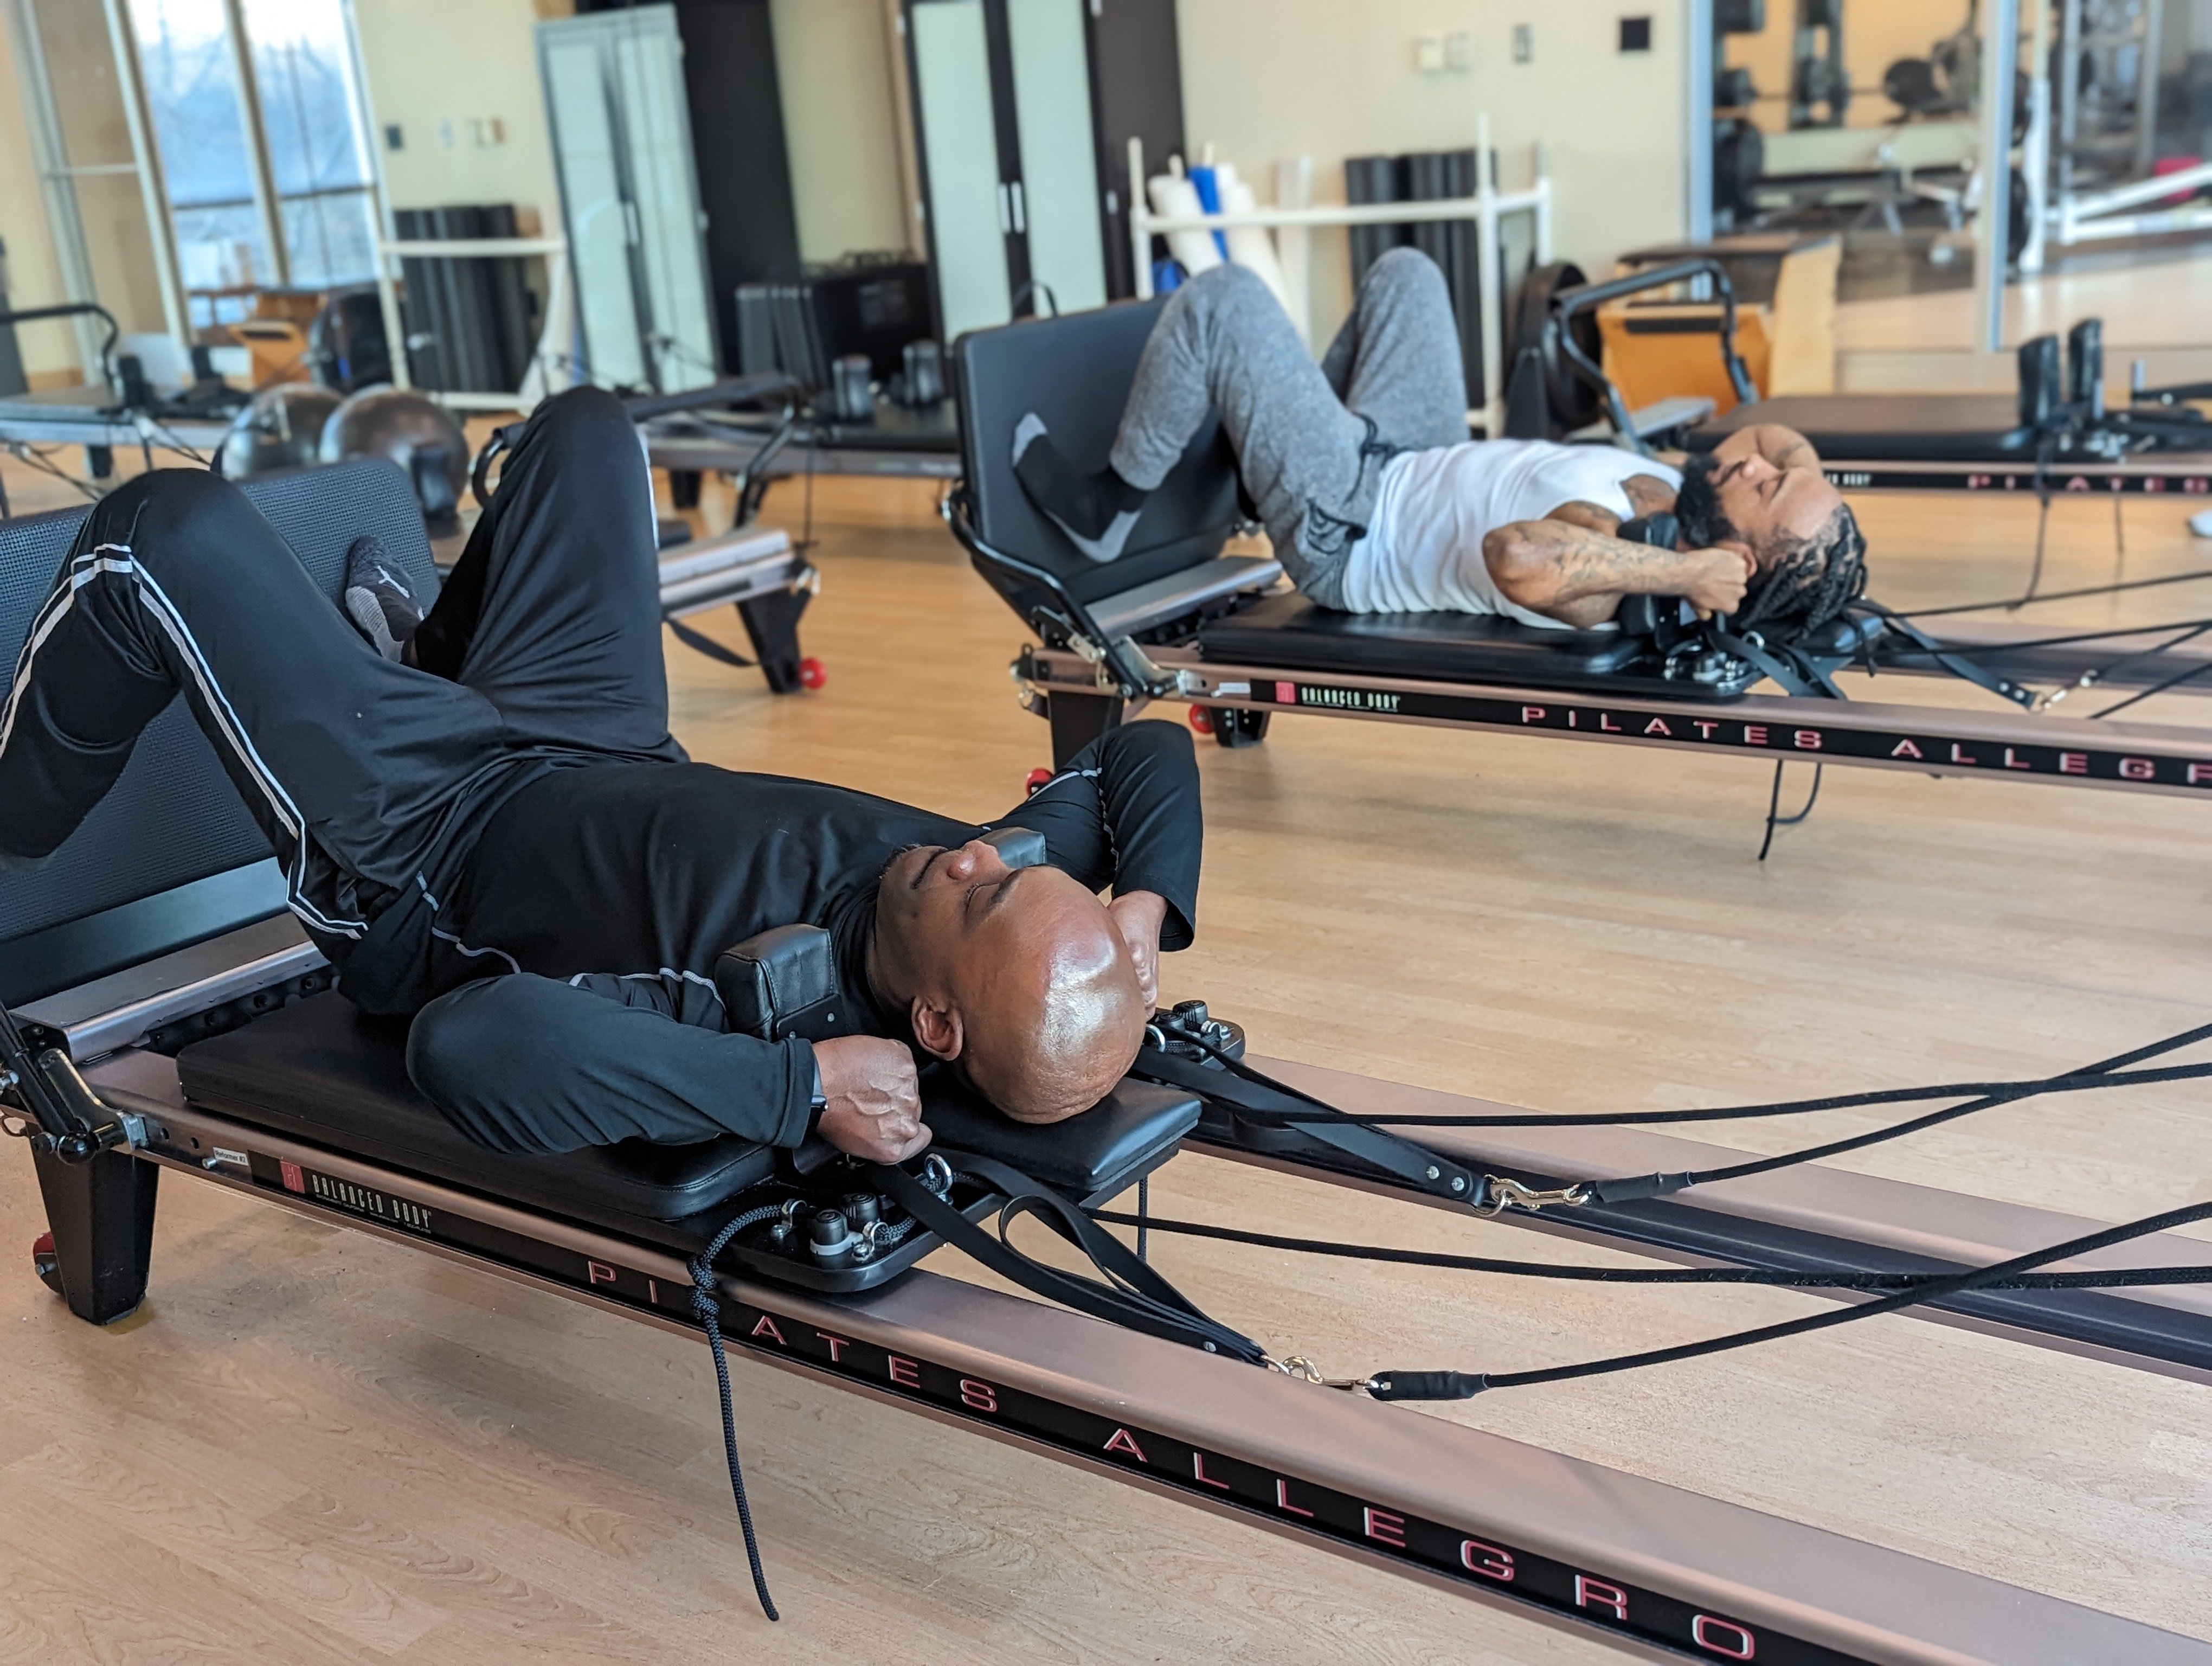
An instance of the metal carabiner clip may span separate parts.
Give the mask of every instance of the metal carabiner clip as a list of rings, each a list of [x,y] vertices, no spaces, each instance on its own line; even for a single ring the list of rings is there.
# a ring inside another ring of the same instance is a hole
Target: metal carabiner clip
[[[1510,1206],[1534,1213],[1551,1205],[1579,1207],[1590,1201],[1592,1189],[1589,1183],[1577,1183],[1553,1189],[1540,1190],[1512,1178],[1487,1175],[1483,1177],[1486,1201],[1474,1205],[1478,1213],[1495,1217],[1503,1214]]]
[[[1279,1361],[1270,1356],[1263,1356],[1264,1364],[1271,1370],[1314,1385],[1348,1392],[1365,1390],[1371,1387],[1371,1378],[1333,1378],[1328,1377],[1306,1355],[1293,1355]]]

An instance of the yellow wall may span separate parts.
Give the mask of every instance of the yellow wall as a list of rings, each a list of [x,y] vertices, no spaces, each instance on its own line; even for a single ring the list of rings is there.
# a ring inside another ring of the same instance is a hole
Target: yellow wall
[[[47,229],[45,206],[35,173],[27,106],[15,60],[11,31],[0,28],[0,236],[7,246],[10,304],[21,308],[56,304],[66,298]],[[66,324],[19,325],[15,333],[27,371],[38,386],[82,381],[74,336]]]
[[[1477,114],[1488,112],[1506,189],[1525,183],[1531,142],[1542,141],[1556,194],[1555,252],[1595,273],[1626,248],[1679,237],[1686,229],[1686,182],[1682,142],[1685,50],[1680,0],[1633,0],[1633,3],[1504,4],[1456,0],[1179,0],[1177,15],[1187,137],[1194,149],[1211,141],[1268,200],[1275,160],[1304,154],[1314,160],[1316,200],[1341,203],[1343,156],[1462,148],[1474,143]],[[1321,341],[1348,305],[1349,267],[1340,233],[1316,234],[1313,249],[1315,338]],[[1474,64],[1468,72],[1420,73],[1415,67],[1416,37],[1465,29],[1471,34]],[[1653,17],[1651,51],[1620,54],[1617,18],[1624,11]],[[1511,30],[1516,22],[1534,25],[1531,63],[1510,62]]]
[[[849,251],[899,249],[908,246],[892,98],[890,52],[893,46],[881,0],[770,0],[777,72],[802,258],[829,260]]]
[[[397,209],[511,202],[526,215],[535,212],[548,232],[560,228],[557,183],[538,78],[533,27],[541,18],[569,15],[573,6],[556,0],[354,0],[368,89],[380,131],[375,137],[392,204]],[[480,143],[472,124],[497,119],[504,136],[498,143]],[[383,127],[401,126],[404,143],[398,151],[385,146]]]

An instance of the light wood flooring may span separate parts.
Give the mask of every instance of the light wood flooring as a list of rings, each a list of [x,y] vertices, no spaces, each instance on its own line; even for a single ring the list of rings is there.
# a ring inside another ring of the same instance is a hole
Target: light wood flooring
[[[738,1359],[740,1435],[784,1624],[772,1633],[753,1607],[721,1466],[711,1372],[702,1347],[209,1188],[166,1180],[151,1300],[136,1320],[104,1332],[73,1322],[17,1258],[41,1222],[27,1163],[6,1161],[0,1183],[0,1659],[46,1662],[1090,1662],[1599,1663],[1610,1650]],[[1169,996],[1204,995],[1273,1055],[1559,1110],[1660,1107],[2058,1068],[2203,1020],[2212,1000],[2207,806],[2043,786],[1832,770],[1814,818],[1754,862],[1769,775],[1752,763],[1306,717],[1242,752],[1201,745],[1210,836],[1199,945],[1167,964]],[[2212,1389],[1899,1316],[1717,1359],[1484,1399],[1438,1414],[2212,1639]],[[699,758],[812,775],[980,818],[1006,808],[1048,746],[1005,674],[1022,629],[966,569],[919,487],[821,481],[814,505],[824,588],[804,632],[829,684],[788,699],[672,644],[676,731]],[[1812,1310],[1787,1292],[1540,1287],[1154,1240],[1161,1264],[1224,1318],[1339,1369],[1407,1363],[1514,1368],[1691,1338]],[[1861,1157],[1868,1170],[2116,1220],[2212,1195],[2212,1091],[2190,1084],[2009,1107]],[[1492,1253],[1625,1258],[1190,1156],[1155,1185],[1159,1209],[1289,1231]],[[2025,580],[2031,510],[2017,501],[1868,499],[1877,593],[1899,605],[2005,594]],[[2059,504],[2047,586],[2100,582],[2115,569],[2109,505]],[[2212,566],[2170,503],[2127,508],[2130,575]],[[2211,581],[2036,614],[2065,623],[2212,616]],[[1709,1129],[1703,1137],[1761,1151],[1874,1124],[1842,1112],[1804,1126]],[[2212,702],[2172,696],[2145,715],[2212,721]],[[773,494],[768,518],[798,526],[801,490]]]

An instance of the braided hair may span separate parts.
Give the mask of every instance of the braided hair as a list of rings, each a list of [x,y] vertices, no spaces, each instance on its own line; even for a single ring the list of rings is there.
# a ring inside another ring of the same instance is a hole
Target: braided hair
[[[1753,581],[1744,609],[1733,622],[1738,629],[1757,629],[1771,638],[1783,640],[1817,628],[1838,616],[1863,595],[1867,584],[1866,540],[1849,506],[1840,504],[1820,528],[1808,538],[1786,535],[1769,545],[1773,556]]]

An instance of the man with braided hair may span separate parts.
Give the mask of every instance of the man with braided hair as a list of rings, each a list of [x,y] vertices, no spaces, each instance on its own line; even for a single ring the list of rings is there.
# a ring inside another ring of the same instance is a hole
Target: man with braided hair
[[[1013,435],[1014,470],[1028,495],[1087,557],[1104,563],[1118,556],[1140,521],[1146,499],[1180,459],[1212,409],[1219,412],[1243,482],[1287,573],[1315,602],[1348,611],[1451,611],[1500,615],[1543,627],[1607,628],[1627,594],[1681,595],[1703,614],[1726,613],[1776,635],[1831,617],[1863,588],[1864,538],[1804,437],[1775,424],[1742,429],[1681,470],[1610,447],[1523,441],[1468,441],[1458,337],[1441,273],[1424,254],[1401,247],[1370,267],[1352,315],[1317,367],[1269,289],[1249,271],[1227,264],[1200,275],[1170,295],[1143,354],[1106,468],[1085,475],[1059,451],[1040,417],[1025,416]],[[1618,536],[1623,522],[1664,512],[1677,515],[1681,533],[1669,547]]]

